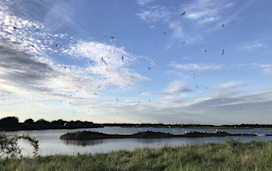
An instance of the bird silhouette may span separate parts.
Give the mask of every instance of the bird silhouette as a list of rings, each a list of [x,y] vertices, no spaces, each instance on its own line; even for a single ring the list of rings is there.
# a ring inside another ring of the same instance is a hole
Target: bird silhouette
[[[15,25],[14,27],[13,27],[15,31],[16,29]]]
[[[148,71],[149,70],[152,68],[148,67]]]
[[[222,51],[222,55],[224,55],[224,48]]]
[[[109,37],[113,40],[115,40],[117,39],[113,36]]]
[[[224,27],[224,24],[222,24],[222,27]]]
[[[124,60],[124,56],[122,56],[122,60]]]
[[[185,10],[180,16],[184,16],[186,12]]]
[[[205,49],[205,52],[207,52],[207,49]]]
[[[101,59],[107,66],[107,63],[103,58],[102,56]]]
[[[164,36],[166,33],[167,32],[163,32]]]

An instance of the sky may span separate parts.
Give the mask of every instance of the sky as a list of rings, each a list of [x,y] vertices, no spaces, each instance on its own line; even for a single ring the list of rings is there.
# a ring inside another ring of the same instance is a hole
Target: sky
[[[271,9],[272,1],[268,0],[174,0],[168,1],[158,0],[50,0],[1,0],[0,5],[0,117],[15,116],[22,122],[26,119],[31,118],[37,120],[42,118],[50,121],[60,119],[90,121],[98,123],[154,123],[177,124],[239,124],[243,123],[266,124],[272,124],[272,13]]]

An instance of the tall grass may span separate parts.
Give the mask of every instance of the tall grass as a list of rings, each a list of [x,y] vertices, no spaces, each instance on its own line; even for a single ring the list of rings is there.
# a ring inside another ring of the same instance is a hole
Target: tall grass
[[[14,170],[31,171],[42,170],[46,171],[57,170],[61,171],[72,170],[82,171],[95,170],[99,171],[104,170],[157,170],[155,171],[164,170],[187,170],[193,171],[214,170],[218,171],[223,170],[243,170],[247,171],[249,170],[272,171],[272,141],[268,142],[260,142],[252,141],[248,143],[241,143],[228,138],[224,144],[216,143],[197,144],[177,147],[166,147],[154,149],[144,148],[137,149],[131,152],[122,150],[120,151],[102,154],[69,156],[63,155],[54,155],[42,157],[15,159],[4,159],[0,160],[0,170]]]

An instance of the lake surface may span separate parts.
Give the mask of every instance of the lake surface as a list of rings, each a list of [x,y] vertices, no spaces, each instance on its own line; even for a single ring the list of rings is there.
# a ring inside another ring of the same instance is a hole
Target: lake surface
[[[156,148],[166,146],[178,146],[192,144],[196,143],[217,142],[223,143],[225,141],[225,137],[212,137],[190,138],[136,138],[114,139],[88,140],[89,141],[60,140],[59,137],[64,134],[68,132],[81,131],[83,130],[100,132],[108,134],[122,134],[126,135],[133,134],[138,132],[147,131],[153,131],[169,133],[174,134],[183,134],[187,132],[196,131],[210,132],[221,131],[225,131],[229,133],[251,133],[259,135],[255,137],[232,137],[235,139],[239,138],[243,142],[247,142],[252,140],[261,141],[268,141],[272,140],[272,137],[262,135],[266,134],[271,133],[272,130],[265,130],[260,128],[248,129],[210,129],[176,128],[135,128],[113,127],[105,127],[103,128],[76,129],[48,130],[18,131],[6,132],[8,135],[12,135],[16,134],[19,135],[26,134],[39,140],[39,155],[63,154],[74,155],[80,153],[80,154],[97,153],[103,153],[120,150],[127,150],[131,151],[137,148],[149,147],[150,148]],[[26,156],[31,156],[33,150],[31,146],[26,142],[20,139],[19,144],[23,149],[22,153]]]

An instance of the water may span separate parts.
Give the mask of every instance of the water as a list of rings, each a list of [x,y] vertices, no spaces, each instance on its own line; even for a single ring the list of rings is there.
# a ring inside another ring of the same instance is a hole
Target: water
[[[60,140],[59,137],[64,134],[68,132],[80,131],[84,130],[102,132],[108,134],[122,134],[127,135],[135,133],[142,131],[153,131],[169,133],[174,134],[183,134],[187,132],[196,131],[210,132],[221,131],[225,131],[229,133],[250,133],[257,134],[257,137],[239,137],[241,142],[247,142],[252,140],[261,141],[267,141],[272,140],[272,137],[262,135],[266,134],[271,133],[272,130],[264,130],[259,128],[249,129],[210,129],[176,128],[133,128],[111,127],[105,127],[103,128],[77,129],[71,130],[63,129],[65,130],[43,130],[23,131],[19,131],[7,132],[8,135],[13,135],[15,134],[19,135],[26,134],[39,140],[39,155],[63,154],[74,155],[80,153],[80,154],[97,153],[103,153],[120,150],[127,150],[131,151],[137,148],[149,147],[150,148],[156,148],[166,146],[178,146],[198,143],[213,142],[219,142],[221,143],[225,141],[225,137],[212,137],[190,138],[136,138],[114,139],[92,140],[84,141],[64,140]],[[20,139],[19,144],[23,149],[22,153],[26,156],[31,156],[33,150],[29,143]],[[239,138],[237,137],[233,137],[234,139]]]

